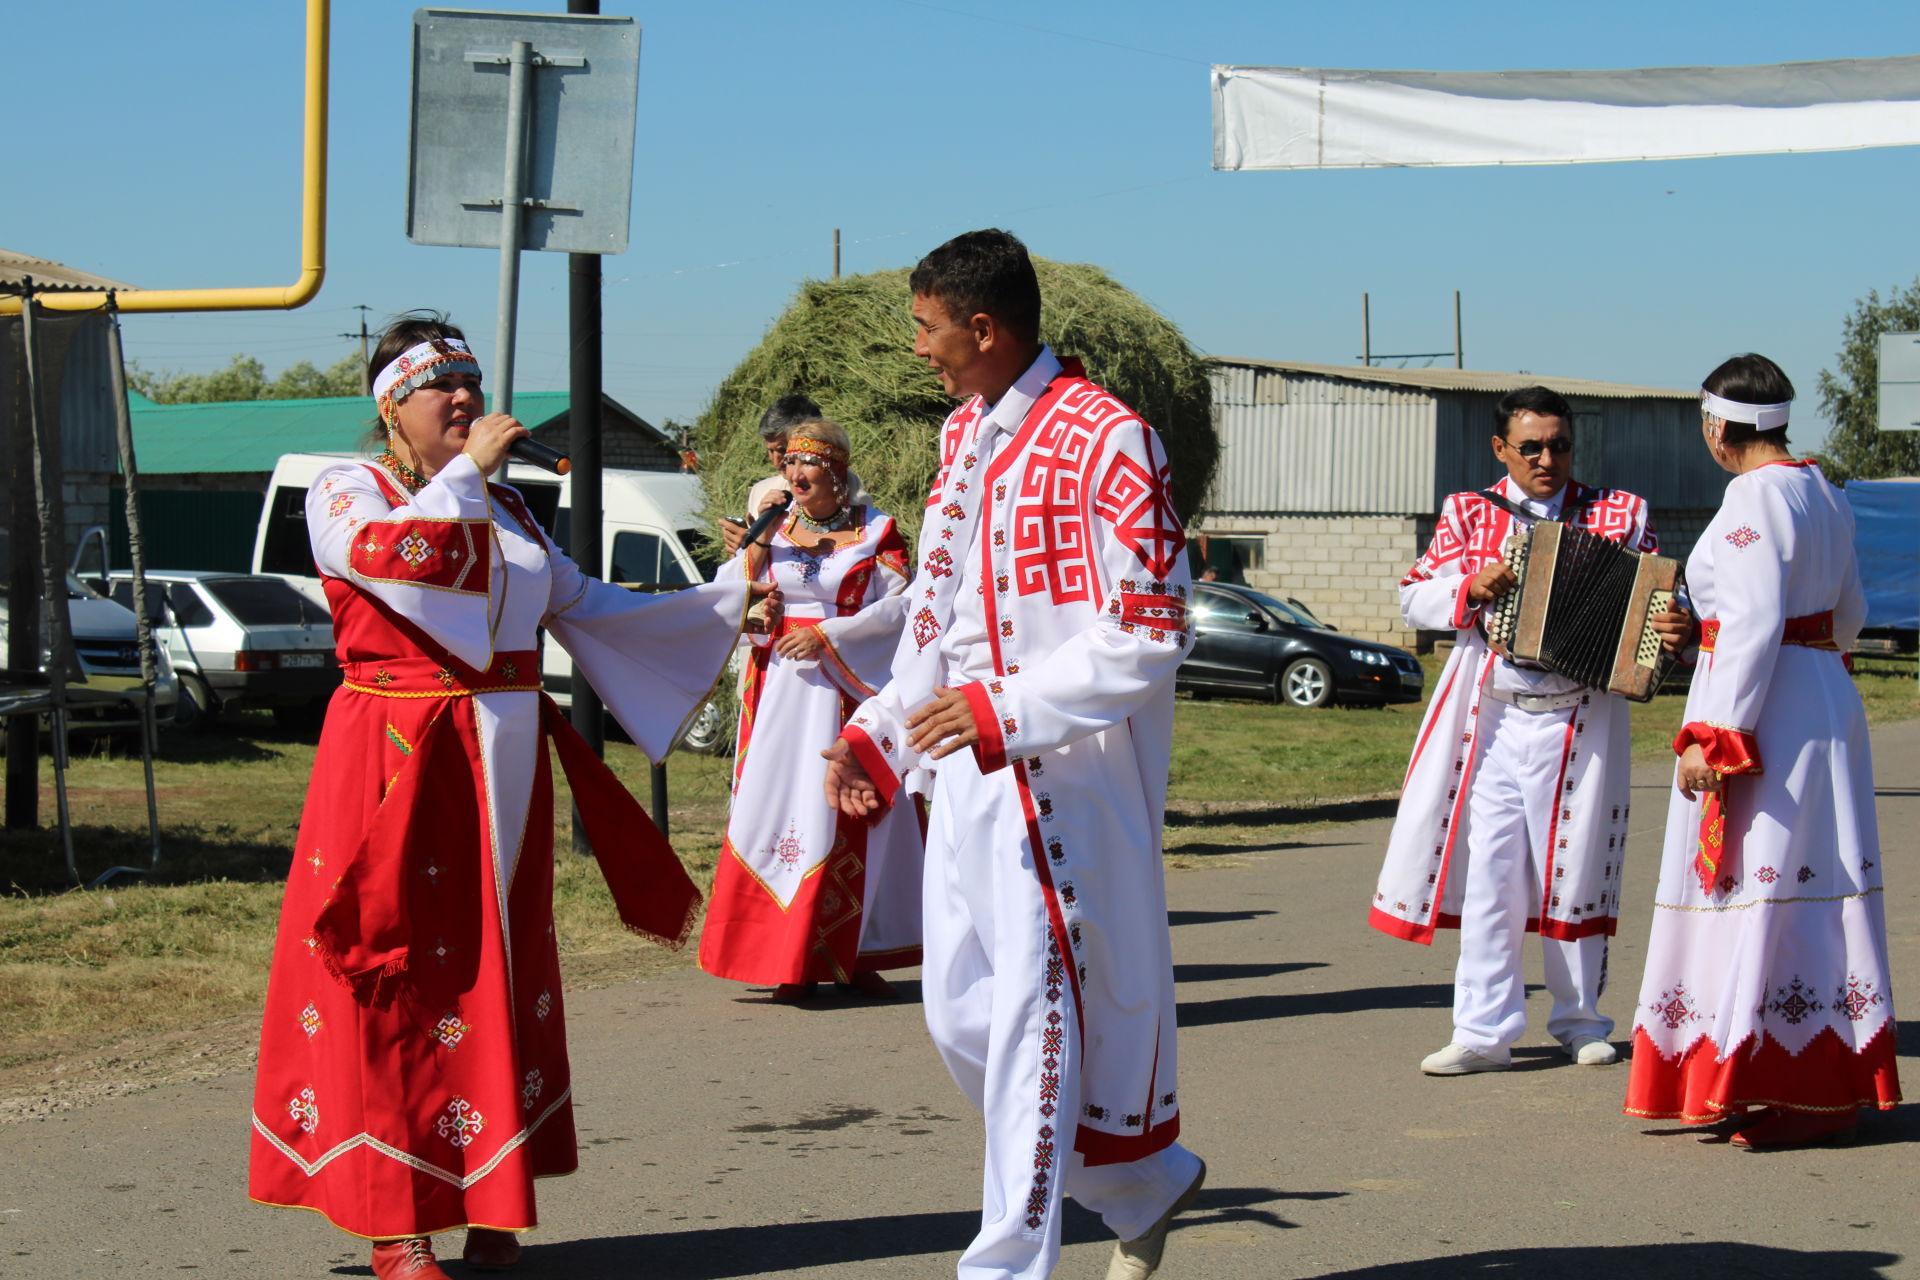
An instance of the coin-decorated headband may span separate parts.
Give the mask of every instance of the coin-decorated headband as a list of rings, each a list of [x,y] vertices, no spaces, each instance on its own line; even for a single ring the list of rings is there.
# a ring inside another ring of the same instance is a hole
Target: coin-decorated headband
[[[374,380],[373,391],[381,420],[390,425],[394,423],[397,406],[416,389],[450,373],[463,372],[479,377],[482,371],[469,346],[463,340],[448,338],[433,338],[415,345],[404,352],[382,370]]]

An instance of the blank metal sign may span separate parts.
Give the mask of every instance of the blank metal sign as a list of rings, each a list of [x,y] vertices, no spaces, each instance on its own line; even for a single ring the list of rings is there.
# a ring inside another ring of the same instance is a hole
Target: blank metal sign
[[[525,215],[522,248],[563,252],[620,253],[628,244],[640,29],[631,17],[489,12],[422,7],[414,14],[407,236],[420,244],[499,248],[511,48],[516,39],[530,42],[533,58],[525,173]]]

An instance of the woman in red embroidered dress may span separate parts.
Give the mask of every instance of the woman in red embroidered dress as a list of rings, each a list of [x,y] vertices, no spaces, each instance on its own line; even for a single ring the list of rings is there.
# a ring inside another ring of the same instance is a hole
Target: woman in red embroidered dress
[[[478,365],[456,328],[416,313],[387,328],[371,363],[385,449],[373,463],[344,463],[322,472],[306,500],[310,539],[331,607],[344,681],[328,710],[283,906],[263,1023],[253,1118],[250,1193],[259,1202],[318,1210],[344,1230],[372,1240],[376,1277],[441,1278],[427,1237],[466,1226],[465,1261],[481,1270],[512,1266],[520,1251],[515,1233],[535,1226],[533,1178],[571,1172],[577,1164],[553,916],[550,740],[558,752],[624,924],[671,947],[688,937],[699,898],[678,861],[638,806],[539,690],[538,627],[566,647],[643,750],[660,759],[720,672],[754,587],[739,579],[660,597],[638,596],[587,578],[544,537],[514,490],[486,482],[526,428],[506,415],[485,415]]]
[[[794,495],[789,517],[760,545],[744,548],[735,559],[749,577],[774,583],[785,606],[770,635],[756,637],[744,681],[734,776],[734,801],[700,946],[701,967],[717,976],[776,987],[772,998],[785,1003],[808,998],[819,981],[835,981],[876,996],[894,994],[879,970],[919,964],[922,839],[915,805],[904,805],[869,823],[841,815],[825,800],[822,748],[834,741],[854,707],[885,680],[906,615],[906,546],[891,517],[849,499],[849,442],[839,425],[814,419],[792,429],[785,455],[785,482]]]
[[[1731,1141],[1757,1149],[1826,1140],[1855,1126],[1858,1107],[1890,1108],[1900,1101],[1870,746],[1863,706],[1841,659],[1865,619],[1849,506],[1810,461],[1795,461],[1786,448],[1785,430],[1793,388],[1783,372],[1765,357],[1745,354],[1723,363],[1703,385],[1703,431],[1713,458],[1736,477],[1687,562],[1688,584],[1701,621],[1698,662],[1675,750],[1679,755],[1648,956],[1637,1010],[1626,1112],[1705,1124],[1764,1107]]]

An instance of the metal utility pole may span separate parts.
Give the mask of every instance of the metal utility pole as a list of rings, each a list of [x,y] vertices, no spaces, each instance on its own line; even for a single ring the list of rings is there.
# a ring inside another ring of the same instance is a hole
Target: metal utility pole
[[[1412,353],[1373,353],[1371,348],[1370,313],[1370,295],[1364,291],[1362,297],[1362,350],[1360,358],[1364,367],[1371,367],[1373,360],[1410,360],[1414,359],[1435,360],[1450,355],[1454,358],[1454,368],[1463,368],[1463,351],[1461,337],[1461,308],[1460,293],[1457,289],[1454,293],[1454,342],[1452,351]]]
[[[367,314],[372,309],[365,304],[357,304],[354,308],[362,313],[357,334],[352,332],[339,333],[337,337],[349,339],[358,338],[360,352],[361,392],[362,396],[372,396],[371,375],[368,367],[370,359],[370,335],[367,324]]]
[[[570,356],[569,402],[570,506],[570,555],[588,577],[601,578],[603,561],[603,461],[601,408],[603,372],[602,259],[598,253],[568,253]],[[572,673],[570,720],[598,755],[604,754],[605,732],[604,706],[577,664]],[[576,854],[591,855],[592,851],[576,807],[573,824],[573,843]],[[568,14],[598,15],[599,0],[568,0]]]
[[[1454,308],[1454,352],[1456,369],[1464,369],[1463,354],[1461,312],[1461,295],[1459,290],[1455,290],[1453,294]]]
[[[841,277],[841,232],[840,228],[835,228],[833,234],[833,271],[832,278],[836,280]]]
[[[1363,366],[1371,367],[1370,322],[1370,294],[1363,292],[1362,300],[1363,348],[1362,354]]]

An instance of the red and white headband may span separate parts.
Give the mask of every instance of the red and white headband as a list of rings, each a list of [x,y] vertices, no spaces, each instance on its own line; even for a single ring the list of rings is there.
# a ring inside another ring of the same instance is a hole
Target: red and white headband
[[[433,338],[409,348],[383,369],[374,380],[373,392],[381,420],[390,425],[394,423],[397,406],[416,389],[450,373],[465,372],[480,378],[482,371],[469,346],[461,339]]]
[[[1724,398],[1702,389],[1702,407],[1709,414],[1724,421],[1753,424],[1760,432],[1788,425],[1791,401],[1762,405],[1749,404]]]

